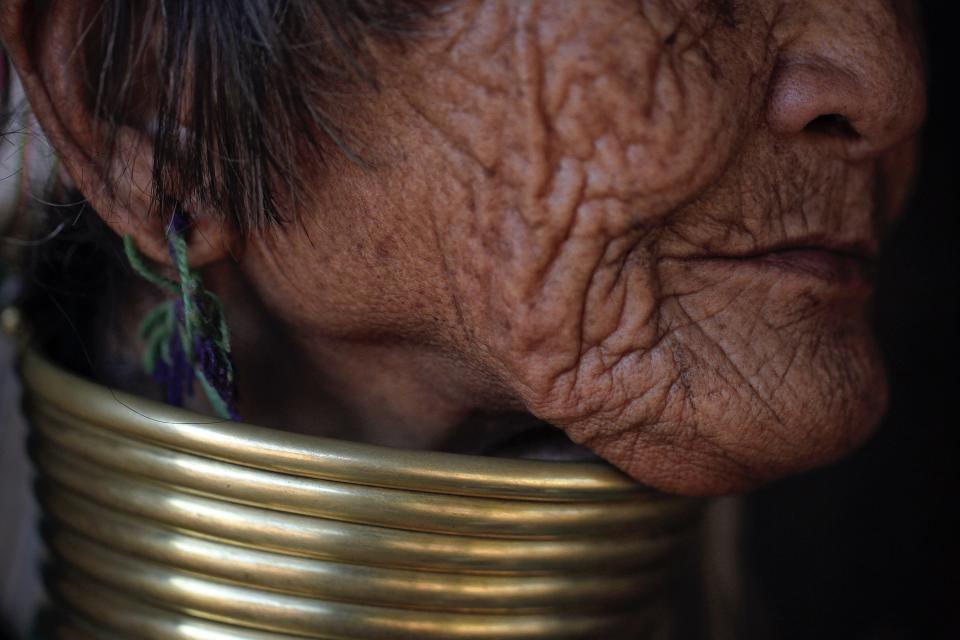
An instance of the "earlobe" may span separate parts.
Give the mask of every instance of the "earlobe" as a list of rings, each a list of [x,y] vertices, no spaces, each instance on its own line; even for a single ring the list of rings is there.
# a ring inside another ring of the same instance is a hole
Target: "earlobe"
[[[240,235],[236,227],[220,217],[204,212],[196,214],[178,204],[159,208],[159,215],[151,216],[148,224],[159,223],[161,227],[159,236],[155,231],[149,231],[148,246],[143,246],[143,252],[156,262],[164,264],[171,264],[168,240],[175,218],[180,218],[184,226],[181,235],[186,243],[189,267],[199,269],[225,259],[236,259],[241,248]],[[141,236],[135,230],[131,230],[129,234],[137,240]],[[160,238],[162,243],[159,247],[153,242],[155,238]]]
[[[53,3],[32,3],[27,0],[9,0],[1,4],[0,33],[9,56],[20,77],[29,106],[77,188],[111,229],[120,236],[132,236],[141,252],[154,262],[171,265],[166,231],[172,216],[172,202],[183,201],[183,194],[158,197],[154,182],[153,159],[153,141],[147,126],[143,131],[125,122],[149,122],[150,105],[145,103],[143,117],[112,117],[110,123],[98,115],[101,110],[93,107],[102,96],[95,95],[98,85],[85,66],[87,47],[99,46],[99,39],[92,36],[97,4],[88,0],[59,0]],[[190,222],[186,235],[191,267],[199,268],[231,256],[239,243],[233,226],[199,204],[186,202],[182,206]]]

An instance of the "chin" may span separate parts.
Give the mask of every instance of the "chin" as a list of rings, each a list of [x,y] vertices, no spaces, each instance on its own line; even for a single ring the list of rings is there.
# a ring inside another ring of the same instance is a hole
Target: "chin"
[[[612,421],[569,428],[571,436],[639,481],[669,493],[696,496],[713,496],[749,491],[771,481],[835,462],[863,445],[878,427],[887,403],[886,375],[874,339],[862,315],[849,312],[809,318],[807,327],[794,325],[795,337],[785,336],[773,347],[755,347],[761,357],[704,338],[702,326],[688,329],[689,335],[674,335],[663,347],[674,352],[670,360],[686,362],[682,374],[665,373],[679,381],[651,399],[658,406],[644,417],[641,412]]]

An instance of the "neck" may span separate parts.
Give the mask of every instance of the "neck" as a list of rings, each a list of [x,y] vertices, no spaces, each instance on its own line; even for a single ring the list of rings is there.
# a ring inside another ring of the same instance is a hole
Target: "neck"
[[[478,376],[437,351],[404,341],[309,336],[279,321],[252,297],[240,270],[222,266],[204,273],[205,284],[223,300],[232,334],[233,354],[236,363],[240,415],[245,422],[264,424],[288,431],[396,447],[535,459],[582,460],[595,458],[589,451],[572,443],[560,430],[540,421],[520,407],[499,402],[493,390],[488,396],[462,393],[459,389],[496,386],[491,383],[477,385]],[[147,396],[160,397],[158,386],[139,368],[140,348],[135,326],[156,301],[148,285],[136,284],[137,289],[125,299],[136,301],[121,312],[120,331],[111,326],[111,335],[98,336],[93,342],[107,351],[98,361],[99,377],[111,384]],[[210,412],[199,389],[186,403],[189,409]]]

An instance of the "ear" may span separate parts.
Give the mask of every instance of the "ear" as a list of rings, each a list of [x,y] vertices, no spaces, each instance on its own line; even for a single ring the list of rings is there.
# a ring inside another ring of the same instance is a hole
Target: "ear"
[[[124,123],[111,125],[99,119],[95,111],[97,76],[86,73],[86,47],[96,46],[104,40],[92,36],[100,3],[89,0],[57,0],[49,3],[32,0],[0,0],[0,35],[11,62],[18,73],[29,104],[61,162],[80,191],[109,226],[120,236],[131,235],[142,253],[157,263],[170,264],[166,235],[171,209],[156,202],[153,175],[153,140],[146,128]],[[174,194],[163,194],[163,200],[179,201],[190,218],[187,236],[190,264],[195,267],[202,267],[233,255],[239,236],[234,226],[212,211]],[[136,122],[150,122],[151,106],[147,100]]]

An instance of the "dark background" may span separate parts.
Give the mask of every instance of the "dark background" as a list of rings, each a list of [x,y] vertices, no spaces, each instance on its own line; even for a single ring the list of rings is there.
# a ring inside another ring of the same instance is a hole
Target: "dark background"
[[[960,114],[956,49],[960,48],[960,36],[943,9],[946,3],[921,2],[927,39],[930,97],[916,191],[909,209],[889,244],[881,269],[876,316],[892,387],[890,411],[876,438],[856,455],[834,466],[772,485],[747,499],[743,542],[752,588],[765,603],[764,626],[772,626],[777,639],[912,640],[960,638],[960,528],[954,521],[960,514],[960,449],[958,439],[960,401],[957,304],[960,243],[958,235],[957,164],[960,159],[957,120]]]

